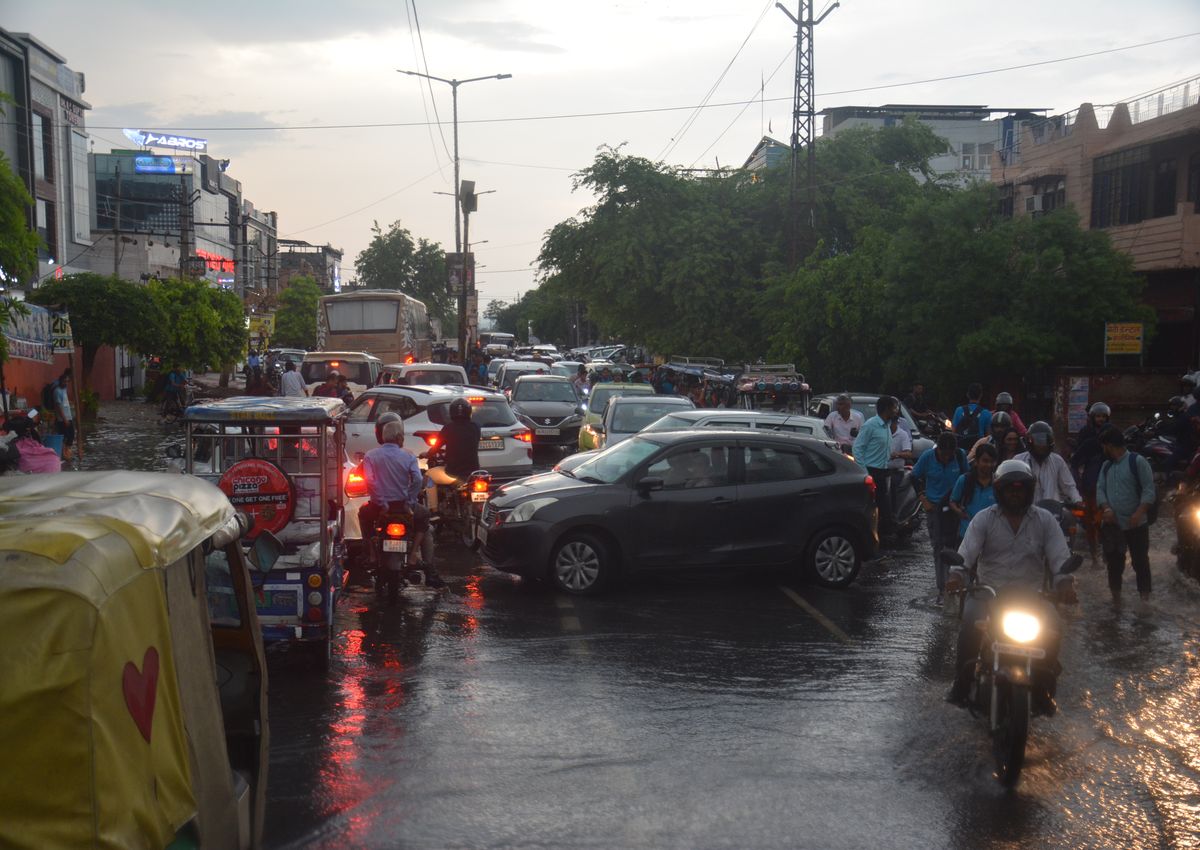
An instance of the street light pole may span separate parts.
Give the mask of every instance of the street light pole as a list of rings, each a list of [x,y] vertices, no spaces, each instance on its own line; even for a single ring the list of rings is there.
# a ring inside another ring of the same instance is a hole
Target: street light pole
[[[460,85],[472,82],[486,80],[500,80],[512,78],[512,74],[497,74],[459,80],[443,78],[420,72],[401,69],[395,69],[400,73],[445,83],[451,87],[452,96],[453,150],[455,214],[455,254],[463,255],[462,226],[462,203],[460,185],[460,169],[458,131],[457,90]],[[466,301],[466,278],[463,274],[463,283],[458,296],[459,334],[459,356],[462,363],[466,363],[466,330],[465,323]]]

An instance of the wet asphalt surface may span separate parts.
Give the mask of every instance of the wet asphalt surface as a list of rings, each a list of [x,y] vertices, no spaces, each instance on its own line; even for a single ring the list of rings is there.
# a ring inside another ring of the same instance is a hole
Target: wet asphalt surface
[[[450,847],[741,848],[975,847],[1200,848],[1200,627],[1200,585],[1181,577],[1168,550],[1174,535],[1168,509],[1153,531],[1154,594],[1150,611],[1112,608],[1102,568],[1085,565],[1079,574],[1081,603],[1065,612],[1058,717],[1033,721],[1026,768],[1014,793],[995,782],[984,722],[941,701],[950,681],[956,619],[931,605],[932,575],[923,532],[907,547],[865,566],[857,582],[845,592],[820,589],[784,572],[673,574],[634,581],[598,598],[572,598],[492,570],[466,549],[448,542],[438,550],[448,593],[410,595],[394,608],[357,589],[342,598],[332,666],[322,675],[304,654],[273,646],[269,652],[271,748],[266,840],[268,847]],[[178,434],[157,424],[149,406],[120,403],[102,409],[102,434],[89,442],[84,468],[164,468],[163,447]]]

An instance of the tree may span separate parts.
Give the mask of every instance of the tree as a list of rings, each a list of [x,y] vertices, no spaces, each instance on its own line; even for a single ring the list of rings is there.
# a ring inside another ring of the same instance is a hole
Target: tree
[[[276,313],[275,335],[273,340],[278,346],[311,349],[316,347],[318,310],[321,291],[315,280],[309,276],[293,277],[288,286],[279,296],[280,306]]]
[[[147,288],[115,277],[91,273],[79,273],[47,281],[27,295],[31,303],[49,307],[61,307],[69,312],[74,341],[82,350],[83,387],[88,387],[97,352],[102,345],[125,346],[141,354],[155,354],[159,335],[166,322],[166,315],[152,299]]]
[[[167,364],[198,370],[214,365],[224,367],[235,362],[245,350],[248,334],[240,300],[233,293],[213,288],[203,281],[171,279],[150,281],[146,288],[159,311],[167,318],[156,330],[153,352],[161,355]]]
[[[24,184],[12,169],[6,157],[0,152],[0,282],[10,287],[26,285],[37,276],[37,251],[40,239],[35,231],[30,228],[29,212],[34,203]]]
[[[385,233],[376,220],[372,226],[373,239],[366,249],[360,252],[356,261],[357,275],[356,285],[361,288],[399,290],[423,302],[430,317],[441,320],[444,333],[448,334],[457,329],[457,300],[446,292],[447,273],[444,253],[440,245],[421,238],[414,242],[412,235],[399,221],[393,223]]]

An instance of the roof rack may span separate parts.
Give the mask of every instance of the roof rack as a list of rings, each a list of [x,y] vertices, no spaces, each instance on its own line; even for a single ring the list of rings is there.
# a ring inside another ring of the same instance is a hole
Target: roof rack
[[[668,359],[668,365],[673,364],[710,366],[719,367],[724,366],[725,361],[719,358],[699,356],[689,356],[671,355]]]

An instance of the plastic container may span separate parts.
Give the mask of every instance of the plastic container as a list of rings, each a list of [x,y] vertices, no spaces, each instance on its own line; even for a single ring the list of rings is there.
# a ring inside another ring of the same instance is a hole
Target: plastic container
[[[62,457],[63,449],[64,435],[60,434],[51,434],[43,437],[42,444],[47,447],[53,449],[60,458]]]

